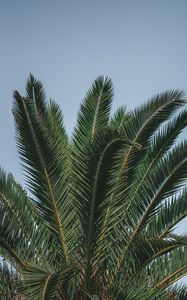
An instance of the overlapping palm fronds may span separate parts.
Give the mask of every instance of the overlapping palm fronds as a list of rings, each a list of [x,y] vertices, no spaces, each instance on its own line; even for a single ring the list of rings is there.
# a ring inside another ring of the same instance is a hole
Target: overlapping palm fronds
[[[14,92],[13,112],[16,129],[16,140],[21,161],[26,177],[29,194],[17,183],[12,175],[0,169],[0,254],[4,261],[1,268],[1,299],[17,299],[21,297],[30,300],[86,300],[90,299],[111,300],[143,300],[186,299],[186,289],[172,285],[187,274],[186,236],[175,234],[174,227],[187,216],[187,141],[175,142],[187,124],[186,100],[183,92],[173,90],[155,96],[142,106],[131,112],[122,106],[111,116],[111,106],[113,98],[113,88],[110,78],[97,77],[82,103],[72,138],[68,138],[63,121],[63,116],[59,106],[53,101],[47,101],[42,84],[30,75],[26,85],[26,93],[23,98],[18,91]]]

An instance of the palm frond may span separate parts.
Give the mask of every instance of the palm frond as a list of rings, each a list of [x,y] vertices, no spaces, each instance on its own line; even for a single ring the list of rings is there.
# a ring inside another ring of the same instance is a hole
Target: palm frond
[[[127,108],[123,106],[121,107],[119,107],[110,120],[109,127],[120,132],[124,128],[126,123],[130,120],[132,113],[131,111],[127,110]]]
[[[74,265],[75,266],[69,265],[71,266],[68,266],[64,269],[59,270],[58,272],[54,272],[54,270],[49,270],[44,267],[43,268],[39,268],[35,266],[29,266],[29,267],[22,270],[23,277],[22,284],[19,289],[20,293],[22,293],[31,300],[37,300],[54,299],[54,297],[56,297],[55,299],[62,299],[60,298],[59,297],[59,292],[64,293],[63,288],[63,284],[73,276],[77,272],[78,268]],[[65,293],[63,296],[66,297]]]
[[[78,151],[78,148],[84,145],[88,142],[96,135],[103,132],[103,131],[107,126],[109,121],[111,105],[113,97],[113,89],[112,82],[109,78],[100,76],[96,79],[91,87],[88,92],[79,110],[77,124],[74,130],[73,138],[73,142],[76,146]]]
[[[130,213],[132,217],[138,220],[138,216],[142,215],[140,223],[138,222],[133,222],[140,225],[136,226],[139,230],[141,228],[141,224],[145,222],[153,210],[165,199],[180,191],[181,188],[184,187],[186,180],[187,172],[186,174],[187,158],[187,149],[186,144],[187,143],[183,142],[171,150],[168,156],[160,160],[158,165],[150,174],[145,182],[141,184],[141,189],[136,197],[132,198],[132,194],[125,214]],[[137,208],[134,204],[134,201],[138,201],[139,204]],[[141,202],[137,199],[141,198]],[[132,207],[132,210],[129,208]]]
[[[168,287],[172,285],[175,282],[180,279],[187,274],[187,264],[186,251],[186,247],[180,247],[169,253],[167,253],[163,256],[154,261],[151,265],[152,269],[149,270],[150,274],[155,281],[156,282],[155,287]]]
[[[160,207],[158,211],[151,220],[146,226],[145,228],[145,232],[148,232],[154,236],[158,236],[162,238],[174,230],[175,226],[187,216],[187,193],[186,188],[178,195],[173,196],[169,201],[165,201],[165,203]]]
[[[2,243],[0,246],[7,245],[6,248],[7,250],[9,243],[15,239],[15,247],[14,251],[17,252],[16,249],[21,249],[22,258],[27,253],[30,248],[30,252],[35,252],[41,258],[42,253],[46,254],[46,250],[43,246],[43,240],[49,236],[49,231],[43,219],[39,215],[36,208],[33,204],[31,200],[27,195],[25,190],[17,183],[11,174],[7,175],[4,171],[0,169],[0,207],[1,231],[1,235]],[[32,248],[25,247],[25,243],[32,244]],[[22,248],[20,243],[24,242],[23,243]],[[47,241],[46,239],[46,244],[48,244]],[[19,242],[17,245],[17,240]]]
[[[42,99],[40,99],[41,89],[40,85],[35,90],[35,84],[32,91],[33,98],[31,99],[21,97],[18,92],[14,92],[14,104],[13,111],[16,123],[17,137],[17,142],[20,155],[27,173],[28,182],[30,189],[36,198],[36,202],[40,210],[41,215],[44,216],[47,221],[50,225],[50,229],[55,233],[61,244],[63,256],[66,262],[68,258],[68,241],[71,235],[71,230],[67,230],[67,225],[72,222],[69,212],[69,206],[67,209],[67,198],[69,186],[67,155],[67,137],[64,130],[62,120],[62,116],[58,108],[51,104],[49,111],[45,105],[42,93]],[[33,77],[30,80],[30,85],[33,85]],[[42,105],[42,109],[39,110],[41,101]],[[64,217],[67,213],[69,217]],[[69,221],[65,225],[64,222]],[[37,93],[39,89],[39,95]]]
[[[171,91],[156,96],[151,99],[147,104],[140,107],[133,113],[131,113],[128,121],[123,124],[125,125],[120,127],[120,131],[122,132],[125,137],[134,142],[135,146],[137,143],[143,147],[132,146],[125,150],[119,157],[119,167],[118,174],[116,174],[116,186],[115,193],[112,194],[110,203],[113,203],[113,199],[118,198],[118,186],[119,190],[123,184],[124,191],[125,190],[130,187],[133,181],[133,191],[134,189],[134,179],[139,178],[137,174],[137,165],[140,165],[141,160],[144,158],[147,152],[147,148],[151,138],[158,129],[162,123],[166,121],[177,109],[183,106],[186,102],[183,92],[177,91]],[[174,121],[172,123],[173,130],[169,131],[168,136],[167,142],[165,142],[165,147],[169,147],[169,136],[173,136],[173,141],[175,138],[186,125],[186,116],[185,112]],[[109,212],[104,223],[107,223],[110,215],[110,206],[108,210]],[[119,113],[120,119],[122,119],[123,114],[120,110]],[[119,118],[116,117],[116,124],[120,124],[119,122]],[[161,150],[160,155],[164,152]],[[164,147],[161,149],[165,149]]]
[[[147,148],[151,138],[153,135],[160,127],[163,123],[170,119],[171,116],[179,109],[185,105],[186,101],[185,97],[183,92],[177,90],[173,90],[157,95],[151,99],[145,104],[134,110],[133,114],[130,119],[125,125],[123,130],[125,137],[134,142],[139,143],[143,148],[139,149],[132,147],[131,146],[125,154],[124,153],[123,161],[120,172],[128,171],[128,184],[132,184],[131,183],[135,175],[136,167],[144,157],[146,153],[146,148]]]
[[[82,245],[85,254],[86,268],[86,288],[89,293],[90,285],[90,278],[93,272],[93,267],[95,259],[95,252],[97,248],[98,240],[99,235],[100,235],[104,217],[106,212],[107,201],[104,199],[107,199],[112,191],[110,184],[111,179],[110,169],[113,163],[114,156],[120,148],[131,143],[126,141],[115,132],[110,131],[104,136],[98,135],[83,152],[73,152],[74,170],[74,174],[75,180],[73,184],[74,188],[74,196],[75,198],[82,229],[82,237],[80,237],[82,241]],[[108,165],[108,161],[110,161],[110,165]]]

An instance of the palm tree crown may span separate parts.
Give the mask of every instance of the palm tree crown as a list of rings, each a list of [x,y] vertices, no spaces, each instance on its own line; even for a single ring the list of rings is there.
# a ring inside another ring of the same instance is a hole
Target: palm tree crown
[[[186,187],[187,169],[187,141],[175,142],[179,135],[187,125],[186,99],[182,91],[172,90],[155,96],[143,105],[132,111],[121,106],[111,117],[111,107],[113,96],[113,87],[110,78],[98,77],[93,84],[81,105],[72,139],[68,138],[63,122],[63,116],[59,106],[51,99],[48,103],[42,84],[31,75],[26,84],[26,93],[23,98],[18,91],[14,92],[13,112],[16,129],[16,140],[21,161],[25,172],[29,194],[17,183],[12,175],[0,170],[0,254],[4,261],[0,271],[1,282],[0,287],[1,299],[55,300],[86,300],[91,299],[118,300],[183,299],[187,294],[184,288],[173,287],[173,284],[187,273],[186,236],[178,235],[172,230],[187,214],[187,191]]]

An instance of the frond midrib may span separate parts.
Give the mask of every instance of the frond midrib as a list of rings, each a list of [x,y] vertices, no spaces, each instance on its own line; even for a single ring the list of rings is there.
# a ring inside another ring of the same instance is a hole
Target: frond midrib
[[[162,144],[162,146],[159,150],[156,155],[152,160],[148,167],[144,173],[144,174],[136,189],[133,193],[133,196],[130,201],[125,211],[126,216],[127,214],[129,209],[134,200],[137,193],[142,184],[142,183],[146,177],[157,159],[165,146],[166,146],[168,142],[172,140],[172,139],[175,134],[173,131],[173,136],[172,134],[168,140],[166,140],[166,143]],[[186,120],[183,122],[186,123]],[[183,125],[182,123],[181,125]]]
[[[52,275],[50,274],[49,273],[46,277],[46,278],[42,292],[41,299],[41,300],[45,300],[46,296],[46,294],[48,286],[49,281]]]
[[[20,258],[20,257],[16,252],[7,242],[8,241],[3,240],[5,239],[0,236],[0,242],[3,246],[3,248],[7,249],[7,250],[10,254],[18,263],[22,268],[26,267],[27,263],[28,262],[26,262]]]
[[[103,85],[101,90],[99,96],[97,103],[95,112],[93,122],[91,133],[91,136],[92,140],[95,134],[96,130],[96,128],[97,116],[99,111],[100,103],[102,98],[102,94],[104,89],[104,85]]]
[[[151,202],[147,208],[145,213],[143,215],[141,219],[137,225],[128,244],[125,248],[125,252],[120,259],[117,265],[115,272],[116,275],[118,273],[121,268],[124,262],[125,258],[125,256],[130,246],[137,235],[139,231],[141,228],[142,224],[143,224],[145,219],[149,213],[152,207],[156,200],[159,196],[163,188],[168,181],[177,170],[179,168],[185,163],[187,162],[187,159],[184,159],[170,174],[166,180],[164,182],[157,193],[154,198]]]
[[[100,157],[97,168],[94,182],[93,187],[92,201],[91,208],[91,215],[89,221],[88,240],[87,259],[86,275],[85,282],[85,286],[89,291],[89,282],[90,278],[89,278],[91,269],[90,271],[91,265],[90,267],[91,251],[91,241],[93,226],[93,222],[94,212],[96,197],[98,180],[100,172],[100,171],[105,154],[111,145],[116,142],[123,140],[120,138],[115,138],[109,143],[107,145],[104,149]]]
[[[158,112],[158,110],[160,110],[168,104],[169,103],[165,103],[151,115],[151,118],[149,117],[143,124],[136,135],[136,136],[133,141],[135,144],[139,137],[139,136],[143,130],[149,122]],[[123,162],[119,171],[119,173],[116,180],[116,185],[118,181],[127,162],[132,149],[133,149],[133,146],[130,146],[126,154],[126,151],[124,154]],[[104,227],[105,227],[108,221],[110,211],[111,207],[111,203],[114,196],[115,196],[115,192],[113,192],[109,201],[109,204],[107,210],[106,216],[104,222]],[[103,232],[105,231],[103,227]],[[100,238],[103,238],[103,234],[102,237]]]
[[[158,284],[154,287],[157,288],[162,286],[173,277],[179,273],[187,268],[187,264],[185,265],[174,272],[168,276]]]
[[[68,258],[67,255],[67,247],[65,243],[65,239],[64,234],[60,220],[60,218],[58,210],[56,204],[55,198],[53,194],[52,185],[51,187],[50,179],[47,172],[44,161],[41,154],[40,147],[37,141],[36,135],[35,135],[31,120],[30,119],[23,97],[21,97],[22,102],[25,112],[28,122],[30,128],[34,143],[35,143],[36,149],[37,152],[43,169],[47,182],[50,193],[51,198],[53,205],[53,212],[55,216],[56,224],[59,231],[62,248],[64,252],[64,256],[67,263]]]

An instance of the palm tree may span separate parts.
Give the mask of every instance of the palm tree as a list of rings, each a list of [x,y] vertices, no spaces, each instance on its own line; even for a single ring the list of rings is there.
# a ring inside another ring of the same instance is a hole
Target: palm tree
[[[23,98],[18,91],[14,92],[13,112],[16,129],[16,140],[21,161],[27,179],[28,193],[15,181],[14,177],[1,169],[0,174],[0,254],[6,262],[0,272],[3,279],[0,290],[5,291],[4,295],[9,295],[13,290],[14,296],[5,296],[1,299],[16,299],[43,300],[47,299],[82,300],[95,299],[112,300],[180,299],[185,293],[185,289],[174,288],[173,284],[187,273],[186,236],[175,234],[174,228],[187,214],[187,191],[185,187],[187,175],[187,141],[174,142],[187,124],[187,111],[184,107],[186,103],[184,93],[175,89],[158,95],[133,111],[128,111],[125,107],[121,107],[111,116],[110,112],[113,96],[112,81],[108,78],[98,77],[88,92],[80,108],[76,125],[71,139],[68,138],[63,122],[62,112],[57,104],[51,100],[47,103],[43,85],[31,75],[26,84],[26,94]],[[13,284],[7,284],[6,280],[13,280]]]

